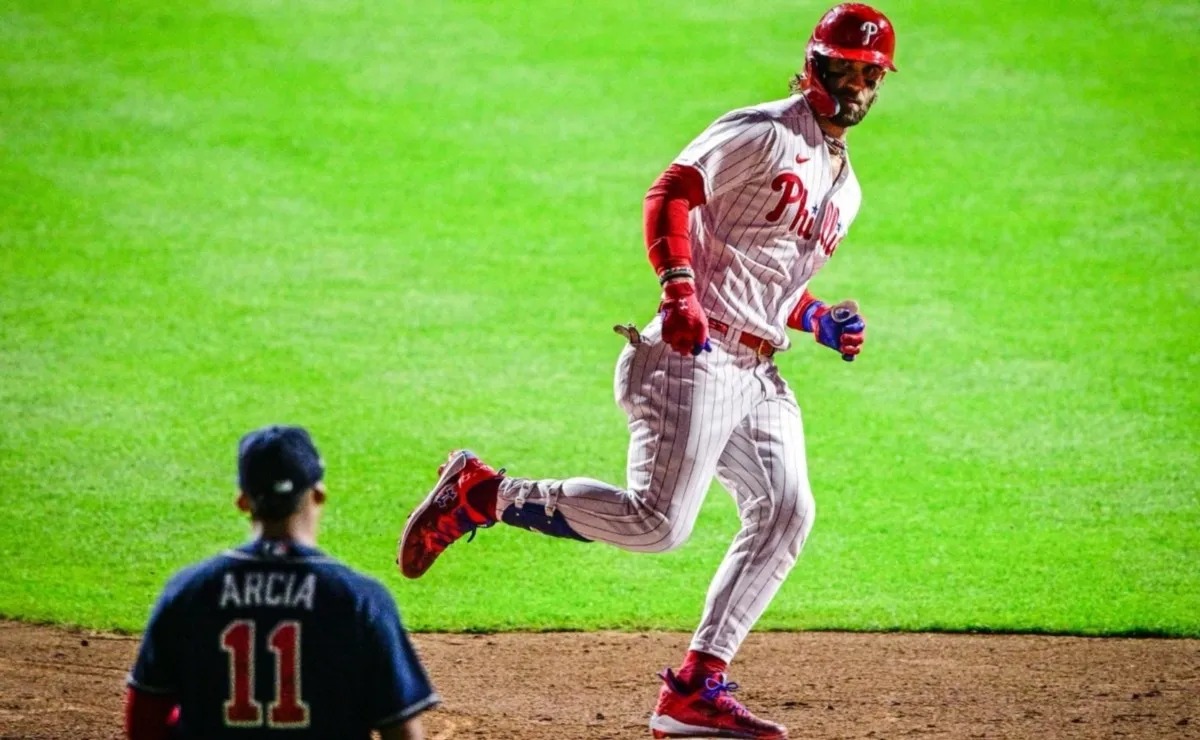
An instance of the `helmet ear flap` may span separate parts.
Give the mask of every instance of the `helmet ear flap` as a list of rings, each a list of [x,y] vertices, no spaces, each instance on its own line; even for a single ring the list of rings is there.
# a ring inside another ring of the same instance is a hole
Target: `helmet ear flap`
[[[822,75],[817,62],[817,54],[810,50],[806,57],[803,79],[803,93],[815,113],[819,116],[827,118],[837,115],[841,107],[839,101],[831,95],[824,86]]]

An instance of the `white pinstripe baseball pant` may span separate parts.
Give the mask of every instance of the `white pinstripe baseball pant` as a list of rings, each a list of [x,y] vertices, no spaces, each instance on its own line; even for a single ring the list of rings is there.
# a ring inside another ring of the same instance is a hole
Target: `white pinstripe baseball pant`
[[[793,566],[813,523],[815,507],[808,481],[801,416],[794,397],[772,361],[714,331],[712,352],[694,358],[678,354],[661,340],[658,317],[646,327],[640,342],[626,346],[617,363],[615,382],[616,399],[628,415],[631,435],[625,490],[586,477],[561,480],[504,479],[499,489],[498,514],[511,505],[540,504],[551,514],[557,509],[579,535],[634,551],[665,553],[688,539],[714,474],[736,500],[742,525],[710,585],[702,618],[690,647],[730,660]]]

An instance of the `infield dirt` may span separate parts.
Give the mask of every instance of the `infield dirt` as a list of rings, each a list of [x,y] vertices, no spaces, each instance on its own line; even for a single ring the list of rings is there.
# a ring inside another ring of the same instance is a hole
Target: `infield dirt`
[[[752,633],[730,672],[743,688],[738,694],[751,710],[788,725],[793,738],[811,740],[842,738],[1024,738],[1047,740],[1086,738],[1200,738],[1200,640],[1118,639],[1031,636],[825,633]],[[689,636],[672,633],[542,633],[481,635],[417,634],[415,640],[444,703],[424,716],[430,740],[612,740],[650,737],[645,725],[659,686],[654,673],[677,660]],[[123,681],[139,642],[135,637],[0,621],[0,740],[120,739]]]

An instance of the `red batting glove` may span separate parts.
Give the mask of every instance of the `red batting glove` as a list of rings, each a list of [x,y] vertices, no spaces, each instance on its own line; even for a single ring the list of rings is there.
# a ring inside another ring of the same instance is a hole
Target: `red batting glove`
[[[690,280],[680,280],[667,283],[663,289],[663,297],[658,310],[662,315],[662,339],[673,349],[682,354],[698,355],[702,351],[711,351],[707,319],[697,298],[694,283]]]

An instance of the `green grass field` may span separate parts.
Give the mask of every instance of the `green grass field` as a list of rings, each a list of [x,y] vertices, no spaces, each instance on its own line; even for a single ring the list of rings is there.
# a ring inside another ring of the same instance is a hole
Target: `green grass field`
[[[233,505],[235,440],[249,428],[276,421],[307,424],[330,465],[324,547],[389,584],[414,629],[691,628],[737,520],[730,498],[715,486],[690,544],[673,554],[646,557],[497,527],[454,549],[420,582],[406,582],[392,569],[395,536],[449,448],[466,445],[517,475],[623,478],[626,422],[612,400],[612,366],[621,345],[610,325],[651,316],[658,292],[639,237],[644,189],[696,133],[728,109],[780,97],[825,3],[727,0],[667,5],[637,2],[367,2],[324,0],[201,0],[194,2],[15,0],[0,9],[0,463],[5,502],[0,537],[0,615],[138,630],[163,580],[175,569],[247,536]],[[978,2],[968,6],[895,0],[883,5],[899,30],[898,66],[870,117],[850,138],[865,205],[849,237],[812,287],[819,296],[858,298],[871,325],[865,356],[851,366],[805,341],[779,360],[804,409],[818,521],[798,567],[760,624],[766,629],[970,629],[1200,636],[1200,339],[1200,216],[1200,82],[1194,73],[1200,6],[1187,2]]]

